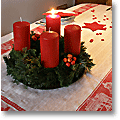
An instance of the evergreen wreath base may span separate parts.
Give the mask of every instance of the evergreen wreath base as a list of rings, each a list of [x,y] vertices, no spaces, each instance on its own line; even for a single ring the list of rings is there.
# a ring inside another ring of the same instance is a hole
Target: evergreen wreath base
[[[15,51],[14,48],[14,46],[8,56],[5,56],[3,57],[5,62],[7,66],[7,75],[11,75],[14,80],[15,83],[19,84],[19,82],[23,83],[27,89],[27,86],[31,87],[35,89],[53,89],[62,87],[66,87],[78,80],[82,77],[84,73],[89,72],[92,67],[92,66],[96,65],[92,62],[93,60],[94,59],[90,59],[90,55],[89,54],[84,51],[86,51],[86,47],[84,47],[84,42],[81,42],[81,51],[79,55],[78,56],[74,56],[77,58],[74,65],[69,66],[71,67],[66,66],[65,62],[62,60],[67,57],[68,54],[64,53],[64,38],[62,37],[59,42],[60,50],[59,49],[60,56],[59,54],[60,59],[59,64],[57,67],[53,68],[44,68],[41,63],[41,55],[37,49],[31,49],[27,50],[27,48],[25,48],[21,51]]]

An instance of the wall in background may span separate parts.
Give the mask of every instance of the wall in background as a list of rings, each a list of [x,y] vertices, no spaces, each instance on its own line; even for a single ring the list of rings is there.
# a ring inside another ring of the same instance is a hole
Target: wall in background
[[[1,0],[1,36],[5,35],[13,31],[13,24],[14,22],[19,20],[19,19],[21,16],[23,20],[26,20],[30,22],[31,23],[36,21],[42,18],[43,18],[42,12],[43,13],[49,10],[53,7],[56,8],[56,7],[61,5],[66,4],[68,5],[68,7],[73,5],[73,0]]]

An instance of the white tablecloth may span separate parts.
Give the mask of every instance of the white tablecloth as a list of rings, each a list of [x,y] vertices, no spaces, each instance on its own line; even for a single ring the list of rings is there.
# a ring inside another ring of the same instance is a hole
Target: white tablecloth
[[[84,26],[84,23],[91,23],[95,21],[100,21],[101,24],[106,24],[107,29],[105,30],[98,30],[93,32],[92,30],[86,28],[82,28],[81,35],[81,41],[85,41],[85,45],[87,48],[87,52],[90,54],[93,61],[96,65],[92,68],[90,73],[88,73],[85,75],[79,80],[68,87],[58,88],[60,89],[48,90],[39,90],[30,88],[26,89],[24,88],[23,84],[16,85],[16,84],[12,82],[12,78],[10,76],[6,76],[6,66],[1,56],[1,93],[8,98],[23,108],[28,111],[75,111],[79,105],[83,102],[94,89],[106,74],[112,67],[112,30],[110,27],[112,24],[112,12],[111,10],[107,11],[105,10],[111,6],[99,5],[95,7],[90,9],[79,15],[75,18],[74,22],[70,23],[71,24],[76,24],[82,26],[80,27]],[[11,33],[1,38],[1,44],[4,43],[12,38],[13,38],[13,33]],[[82,4],[70,8],[66,10],[72,11],[80,7],[85,5],[86,4]],[[61,33],[64,37],[64,29],[65,25],[61,25]],[[40,26],[34,23],[30,25],[31,29],[32,29],[38,26]],[[109,20],[103,20],[105,14],[108,19],[109,17]],[[92,20],[94,14],[98,18],[96,19]],[[96,35],[96,33],[102,33],[102,35]],[[91,43],[90,41],[89,43],[90,39],[91,39],[95,40]],[[94,8],[95,12],[91,12]],[[101,39],[105,39],[102,42]]]

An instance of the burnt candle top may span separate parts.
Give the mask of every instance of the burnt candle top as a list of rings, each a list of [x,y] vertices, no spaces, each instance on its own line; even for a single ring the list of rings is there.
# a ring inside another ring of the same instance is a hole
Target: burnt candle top
[[[51,31],[45,31],[47,32],[43,32],[41,35],[41,37],[45,40],[52,40],[60,36],[59,35],[57,32]]]
[[[23,22],[20,21],[16,22],[12,25],[16,27],[21,27],[30,26],[30,23],[26,21],[21,21]]]
[[[81,30],[81,27],[78,25],[68,25],[64,27],[66,28],[64,29],[67,29],[69,31],[74,31]]]

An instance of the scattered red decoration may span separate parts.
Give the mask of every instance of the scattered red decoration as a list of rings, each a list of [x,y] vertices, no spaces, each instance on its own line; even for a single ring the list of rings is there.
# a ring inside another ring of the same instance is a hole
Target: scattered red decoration
[[[104,39],[101,39],[101,41],[104,41]]]
[[[102,35],[102,33],[99,33],[99,35]]]
[[[103,16],[106,17],[106,15]]]
[[[90,39],[92,40],[88,41],[92,43],[93,41],[93,39]]]
[[[91,9],[91,12],[95,12],[94,8],[92,11]]]
[[[105,21],[107,19],[102,19]]]
[[[109,27],[112,28],[112,26]]]
[[[99,35],[99,33],[96,33],[96,35]]]
[[[95,17],[95,15],[92,16]]]
[[[109,18],[106,18],[106,20],[109,20]]]
[[[98,21],[99,23],[101,22],[99,21]]]
[[[92,31],[101,30],[106,30],[106,26],[105,28],[106,25],[97,23],[98,22],[95,22],[91,23],[83,23],[86,25],[81,27],[84,28],[88,28],[92,30]]]

